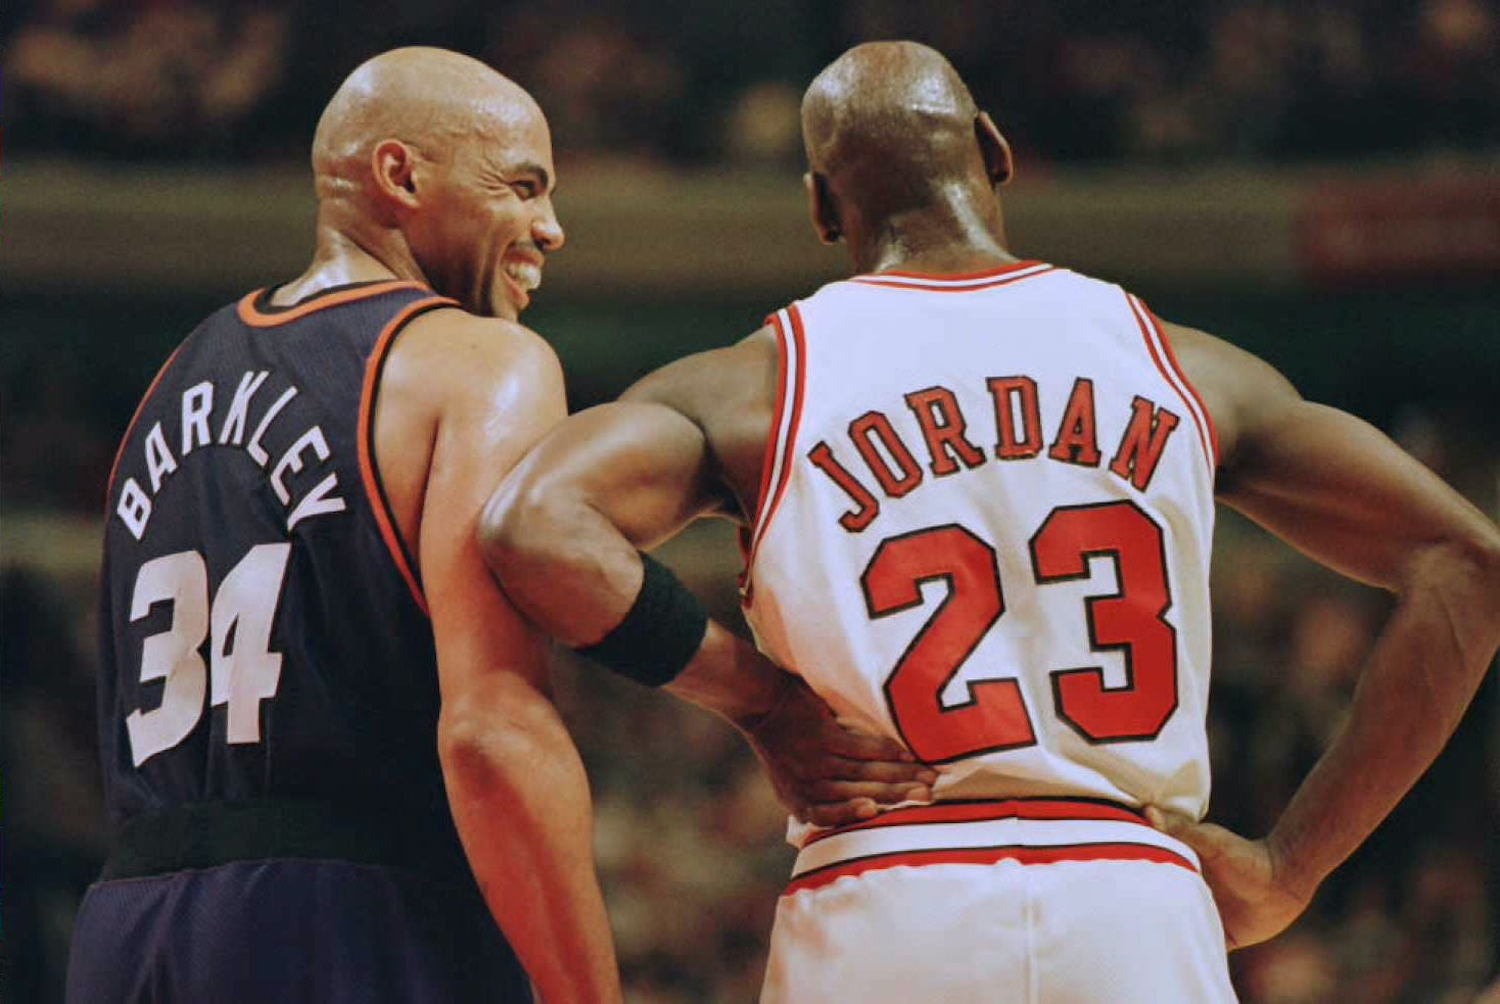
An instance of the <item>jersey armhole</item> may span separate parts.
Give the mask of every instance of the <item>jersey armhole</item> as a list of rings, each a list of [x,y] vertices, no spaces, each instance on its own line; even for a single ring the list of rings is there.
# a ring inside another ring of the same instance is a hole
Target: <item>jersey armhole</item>
[[[1210,480],[1214,479],[1220,462],[1218,437],[1212,418],[1201,397],[1184,372],[1158,319],[1139,298],[1127,293],[1126,298],[1152,361],[1165,380],[1180,397],[1194,424],[1204,453],[1210,468]]]
[[[384,367],[397,336],[419,315],[438,308],[456,306],[456,301],[441,297],[429,297],[412,302],[400,310],[380,332],[366,364],[358,415],[358,460],[365,493],[383,542],[389,555],[407,586],[414,601],[424,616],[430,616],[416,561],[401,534],[379,473],[375,439],[375,423],[380,385]]]
[[[105,510],[106,523],[112,512],[112,503],[115,484],[127,445],[138,424],[141,417],[160,384],[183,349],[194,336],[190,335],[175,348],[157,372],[137,406],[121,438],[114,457],[106,487]]]
[[[761,475],[760,488],[748,541],[741,548],[746,564],[740,580],[747,596],[755,554],[783,496],[790,478],[792,459],[802,409],[805,380],[805,338],[800,313],[794,304],[767,318],[778,342],[778,388],[772,423],[772,433],[767,440]]]

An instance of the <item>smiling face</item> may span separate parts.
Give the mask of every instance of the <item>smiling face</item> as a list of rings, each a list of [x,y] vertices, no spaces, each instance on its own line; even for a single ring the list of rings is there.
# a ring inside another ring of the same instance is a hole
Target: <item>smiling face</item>
[[[414,257],[435,291],[458,300],[471,312],[513,320],[529,305],[532,291],[540,285],[545,255],[561,247],[565,239],[552,205],[552,194],[556,184],[549,131],[540,110],[530,100],[482,115],[475,128],[457,137],[436,157],[421,154],[412,175],[419,200],[402,227]]]
[[[320,203],[320,230],[337,233],[398,276],[421,280],[474,313],[515,320],[540,282],[544,256],[565,241],[551,202],[556,181],[549,129],[540,108],[524,89],[472,57],[440,49],[408,46],[372,57],[353,71],[325,108],[314,139],[312,158]]]

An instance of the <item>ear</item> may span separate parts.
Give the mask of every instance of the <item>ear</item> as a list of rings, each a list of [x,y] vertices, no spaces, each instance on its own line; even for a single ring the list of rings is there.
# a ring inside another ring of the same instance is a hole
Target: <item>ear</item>
[[[1010,182],[1014,174],[1014,167],[1011,149],[988,113],[981,111],[976,117],[974,125],[976,136],[985,165],[987,175],[995,187],[1003,186]]]
[[[417,182],[418,160],[416,150],[396,139],[386,139],[377,143],[371,155],[371,165],[375,190],[382,199],[408,209],[416,208],[420,201]]]
[[[827,245],[837,244],[843,235],[835,204],[824,177],[818,173],[809,171],[803,175],[804,186],[807,193],[812,224],[821,242]]]

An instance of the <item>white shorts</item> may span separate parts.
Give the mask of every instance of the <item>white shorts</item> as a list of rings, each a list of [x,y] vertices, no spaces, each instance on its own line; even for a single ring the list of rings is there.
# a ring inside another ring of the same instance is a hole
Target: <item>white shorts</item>
[[[963,802],[899,809],[862,824],[817,834],[802,846],[789,887],[778,904],[761,1004],[1010,1004],[1211,1004],[1234,1001],[1220,919],[1191,849],[1145,824],[1138,813],[1123,806],[1086,800],[1020,799],[995,802]]]

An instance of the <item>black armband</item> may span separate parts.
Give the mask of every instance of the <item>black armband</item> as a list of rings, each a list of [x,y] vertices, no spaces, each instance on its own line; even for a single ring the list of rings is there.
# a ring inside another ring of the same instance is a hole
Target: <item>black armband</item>
[[[663,686],[679,675],[700,648],[707,628],[708,617],[700,602],[670,570],[648,555],[642,553],[644,576],[640,592],[622,621],[599,642],[574,651],[621,675],[649,686]]]

